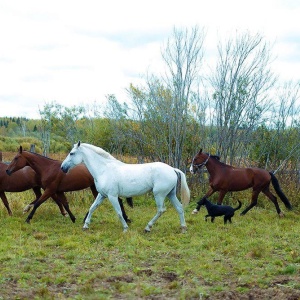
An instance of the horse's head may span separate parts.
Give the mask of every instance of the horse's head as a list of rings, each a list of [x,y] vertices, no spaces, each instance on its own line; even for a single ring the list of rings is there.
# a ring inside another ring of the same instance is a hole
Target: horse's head
[[[65,173],[66,173],[72,168],[81,163],[83,159],[82,154],[80,150],[80,141],[76,144],[74,144],[74,146],[68,155],[62,163],[61,166],[62,171]]]
[[[193,174],[195,174],[201,167],[206,165],[207,162],[210,157],[210,154],[204,153],[203,154],[202,150],[201,148],[197,155],[193,158],[192,163],[190,167],[190,172]]]
[[[6,172],[9,176],[10,175],[18,170],[19,170],[23,168],[28,165],[26,158],[23,156],[23,152],[22,147],[21,145],[18,152],[15,156],[11,162],[7,167]]]

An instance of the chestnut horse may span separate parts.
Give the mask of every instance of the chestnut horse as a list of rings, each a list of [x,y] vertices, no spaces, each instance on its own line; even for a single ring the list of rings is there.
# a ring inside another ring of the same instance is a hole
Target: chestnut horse
[[[22,150],[22,146],[20,146],[19,151],[7,167],[6,172],[9,175],[29,165],[36,173],[41,183],[41,186],[44,190],[44,192],[38,200],[33,204],[33,208],[25,222],[29,223],[38,207],[50,197],[57,197],[58,201],[62,203],[63,206],[68,213],[72,221],[75,222],[75,217],[70,210],[68,202],[64,192],[76,191],[81,190],[86,188],[90,188],[95,199],[97,197],[98,193],[95,187],[94,180],[90,173],[84,165],[79,165],[66,175],[60,168],[62,162],[57,160],[51,159],[38,154]],[[122,199],[119,198],[119,202],[122,210],[123,217],[129,221],[123,206]],[[29,211],[32,204],[29,204],[23,211]],[[127,198],[127,202],[132,206],[131,198]]]
[[[7,164],[0,162],[0,195],[1,199],[7,210],[10,217],[12,214],[5,192],[22,192],[27,190],[32,189],[36,197],[34,201],[29,204],[32,205],[40,198],[42,194],[39,180],[37,175],[33,169],[28,166],[16,172],[11,176],[6,175]],[[61,203],[56,199],[54,199],[59,207],[62,214],[65,215],[66,213]]]
[[[269,188],[271,182],[277,194],[288,209],[291,211],[292,207],[289,201],[280,188],[278,181],[274,174],[263,169],[257,168],[236,168],[219,161],[220,158],[206,153],[202,153],[202,148],[194,158],[190,167],[190,171],[193,175],[196,171],[205,165],[210,176],[209,180],[210,188],[203,198],[206,198],[219,191],[219,195],[217,203],[221,204],[225,195],[227,192],[240,191],[252,188],[252,200],[250,204],[240,215],[245,215],[250,209],[256,205],[259,193],[262,192],[274,203],[277,213],[281,218],[283,214],[279,207],[276,197],[271,193]],[[197,207],[193,210],[193,214],[198,213],[200,206],[201,200],[197,202]]]

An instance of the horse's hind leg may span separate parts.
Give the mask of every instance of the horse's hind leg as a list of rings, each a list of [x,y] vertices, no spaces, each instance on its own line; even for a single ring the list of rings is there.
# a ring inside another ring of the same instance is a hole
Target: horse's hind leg
[[[98,206],[102,203],[105,198],[105,197],[100,194],[98,194],[98,195],[93,203],[90,208],[86,216],[85,216],[83,229],[88,229],[91,219],[93,213]]]
[[[269,187],[265,188],[262,192],[272,201],[275,206],[277,212],[280,217],[283,217],[284,215],[282,211],[281,211],[276,197],[270,192]]]
[[[157,207],[157,212],[153,219],[151,219],[145,228],[145,232],[150,232],[151,230],[151,228],[157,220],[165,211],[166,210],[163,203],[164,201],[164,197],[159,196],[155,196],[155,199]]]
[[[58,195],[53,195],[52,198],[58,206],[62,215],[65,216],[69,215],[68,214],[65,210],[63,205],[61,201],[57,196]]]
[[[1,191],[0,193],[0,197],[1,197],[3,203],[7,210],[9,215],[12,216],[12,212],[9,205],[7,198],[4,192]]]
[[[72,213],[69,207],[68,201],[64,193],[62,192],[58,193],[57,193],[53,195],[52,194],[53,200],[57,195],[57,199],[56,203],[60,203],[61,202],[63,206],[68,213],[70,217],[70,218],[72,221],[74,223],[76,219],[75,217]]]
[[[127,223],[131,223],[131,221],[128,217],[125,211],[124,205],[123,204],[123,200],[120,198],[118,198],[118,200],[122,213],[122,215],[124,219]]]
[[[171,191],[171,192],[168,196],[168,197],[171,201],[171,202],[175,208],[178,214],[179,215],[182,232],[185,233],[187,229],[186,223],[185,220],[183,207],[181,203],[176,196],[176,192],[175,189]]]

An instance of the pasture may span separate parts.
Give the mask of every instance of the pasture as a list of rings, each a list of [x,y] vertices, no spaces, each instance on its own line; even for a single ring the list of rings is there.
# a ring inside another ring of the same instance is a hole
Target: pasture
[[[300,227],[298,206],[292,211],[287,211],[281,201],[279,205],[285,213],[285,218],[279,218],[272,203],[263,196],[259,197],[259,207],[255,207],[246,216],[240,216],[240,211],[236,212],[231,224],[223,225],[223,218],[216,218],[214,223],[204,221],[205,208],[201,208],[199,214],[191,215],[197,201],[204,194],[192,188],[192,201],[185,209],[186,220],[188,229],[186,234],[181,233],[178,215],[173,206],[166,200],[167,210],[153,227],[151,233],[144,233],[145,226],[155,213],[156,206],[151,193],[134,199],[134,209],[124,203],[127,214],[132,221],[127,232],[123,233],[122,227],[111,204],[106,200],[95,212],[88,231],[82,231],[83,219],[93,200],[92,194],[88,190],[66,193],[73,213],[76,217],[76,222],[72,223],[69,217],[63,217],[55,203],[50,199],[38,209],[30,224],[24,223],[27,215],[22,213],[23,207],[34,199],[32,191],[20,193],[6,193],[14,216],[10,217],[1,202],[0,209],[0,299],[300,299],[300,248],[299,237]],[[237,205],[236,198],[242,201],[243,205],[241,210],[249,204],[251,191],[236,193],[234,199],[227,197],[226,204]],[[298,199],[297,193],[291,196],[291,191],[282,185],[293,205]]]

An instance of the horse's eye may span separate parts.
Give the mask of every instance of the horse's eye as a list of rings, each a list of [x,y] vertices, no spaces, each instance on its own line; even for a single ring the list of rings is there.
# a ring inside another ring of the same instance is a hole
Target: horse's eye
[[[75,154],[71,152],[70,154],[71,156]]]

